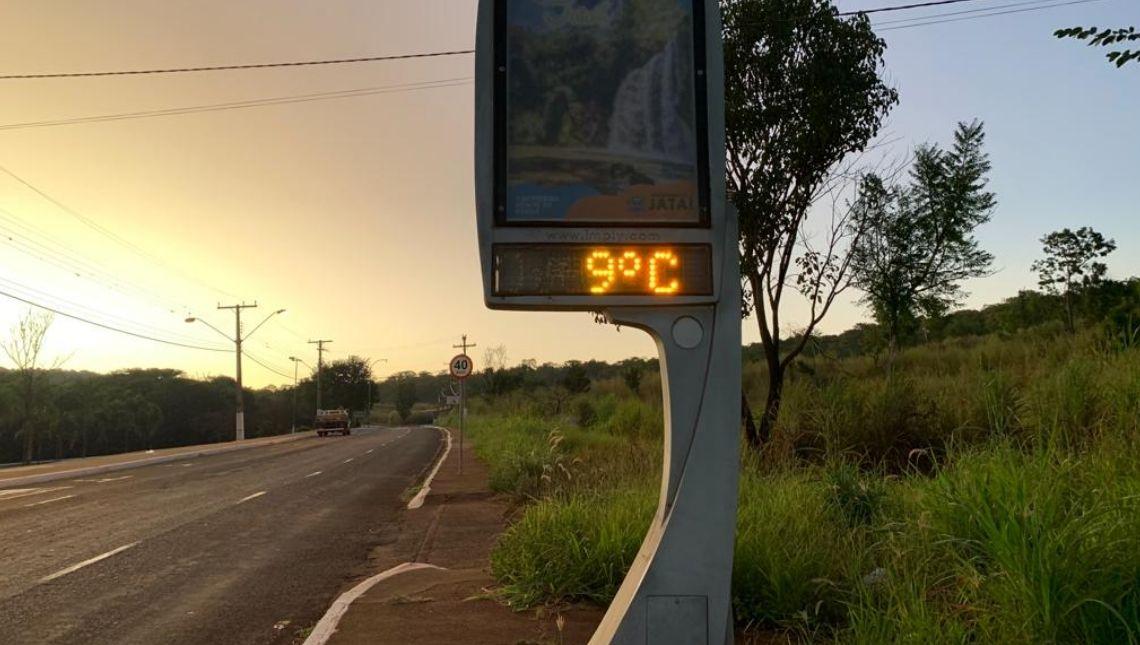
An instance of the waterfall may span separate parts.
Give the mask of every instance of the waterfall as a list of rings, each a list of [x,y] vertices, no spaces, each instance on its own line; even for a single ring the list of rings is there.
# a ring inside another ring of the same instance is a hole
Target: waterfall
[[[629,73],[622,82],[616,95],[610,120],[608,147],[610,151],[640,158],[689,163],[694,162],[695,138],[692,126],[683,116],[686,107],[681,103],[692,96],[691,80],[684,72],[692,68],[683,58],[688,52],[679,39],[675,39],[643,66]]]

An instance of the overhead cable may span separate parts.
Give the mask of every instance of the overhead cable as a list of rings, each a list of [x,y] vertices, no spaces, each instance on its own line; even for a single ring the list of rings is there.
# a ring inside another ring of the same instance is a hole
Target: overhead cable
[[[350,64],[373,62],[446,57],[474,54],[474,50],[455,50],[448,51],[348,58],[245,64],[128,70],[31,74],[18,74],[0,75],[0,80],[14,80],[80,78],[120,76],[153,75],[263,69]]]

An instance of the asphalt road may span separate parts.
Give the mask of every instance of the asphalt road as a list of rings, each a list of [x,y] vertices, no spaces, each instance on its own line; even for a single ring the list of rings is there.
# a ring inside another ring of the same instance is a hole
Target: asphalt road
[[[370,549],[394,538],[403,495],[430,464],[440,445],[440,433],[427,427],[358,431],[352,436],[311,439],[17,489],[0,489],[0,642],[12,645],[26,643],[283,643],[318,620],[349,578],[364,573]]]

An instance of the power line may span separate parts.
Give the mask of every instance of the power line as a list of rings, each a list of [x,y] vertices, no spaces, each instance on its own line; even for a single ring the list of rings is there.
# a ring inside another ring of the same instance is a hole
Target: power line
[[[0,237],[5,237],[17,250],[74,275],[79,278],[92,280],[107,288],[127,296],[149,300],[171,314],[180,309],[188,309],[186,305],[169,300],[146,288],[124,281],[78,255],[72,254],[69,249],[5,209],[0,208]]]
[[[980,0],[938,0],[934,1],[903,5],[896,5],[855,11],[839,12],[838,16],[847,16],[876,13],[889,12],[944,5],[978,1]]]
[[[266,370],[284,378],[292,380],[293,376],[289,374],[286,374],[270,366],[243,350],[243,354],[246,358]]]
[[[262,69],[310,66],[318,66],[415,59],[445,57],[473,54],[475,50],[454,50],[437,52],[333,59],[230,65],[132,70],[87,72],[73,72],[38,74],[22,74],[0,75],[0,80],[19,80],[98,77],[167,74]]]
[[[919,21],[924,21],[929,19],[960,15],[981,13],[995,10],[1028,5],[1039,5],[1057,1],[1055,0],[1026,0],[1024,1],[998,5],[975,9],[930,14],[923,16],[881,21],[874,22],[875,27]]]
[[[219,352],[227,352],[231,350],[199,346],[161,339],[129,331],[87,319],[31,300],[0,289],[0,295],[52,313],[110,331],[145,340],[178,347],[202,351]]]
[[[64,204],[1,164],[0,171],[12,178],[64,212],[70,215],[91,229],[156,265],[177,272],[216,293],[237,298],[235,296],[205,283],[193,276],[189,276],[184,272],[172,268],[161,260],[150,254],[136,245],[112,232],[95,221]]]
[[[1044,6],[1038,6],[1007,10],[953,18],[948,18],[895,26],[876,30],[882,32],[947,23],[981,19],[998,16],[1045,10],[1073,5],[1078,5],[1105,1],[1103,0],[1072,0]]]
[[[267,106],[330,100],[453,87],[468,84],[472,81],[472,77],[453,78],[397,85],[369,87],[329,92],[273,97],[243,101],[111,114],[6,124],[0,124],[0,131],[115,121],[233,110]]]
[[[182,343],[196,344],[200,340],[185,334],[174,332],[148,324],[101,311],[66,299],[39,289],[25,285],[0,277],[0,287],[5,287],[16,292],[23,297],[34,299],[41,304],[45,301],[50,302],[55,307],[66,307],[73,311],[77,310],[83,314],[112,322],[123,327],[134,328],[144,335],[158,334]]]

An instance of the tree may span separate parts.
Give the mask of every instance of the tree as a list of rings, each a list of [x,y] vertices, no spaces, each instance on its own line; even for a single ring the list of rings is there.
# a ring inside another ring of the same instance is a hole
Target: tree
[[[322,405],[329,409],[340,408],[351,410],[364,410],[368,407],[369,385],[372,381],[373,371],[369,361],[358,356],[351,356],[345,359],[325,364],[322,373]]]
[[[947,152],[932,144],[917,148],[908,186],[888,186],[876,175],[864,178],[856,203],[857,219],[871,221],[863,227],[867,232],[856,245],[853,261],[856,284],[865,294],[864,302],[871,306],[876,319],[886,333],[889,351],[892,358],[902,337],[915,330],[921,317],[939,317],[964,296],[960,284],[963,280],[988,275],[993,256],[980,248],[973,232],[990,219],[996,201],[994,194],[985,190],[990,163],[983,149],[985,128],[977,121],[970,124],[960,123],[955,133],[953,149]]]
[[[719,0],[723,15],[726,77],[727,182],[731,200],[739,214],[745,315],[755,312],[764,348],[769,380],[767,399],[759,430],[748,435],[755,447],[767,440],[778,417],[786,370],[802,351],[840,293],[850,286],[849,262],[852,230],[845,216],[833,218],[820,248],[810,246],[805,223],[812,205],[838,188],[848,177],[837,168],[848,156],[865,150],[899,96],[881,79],[886,42],[875,35],[865,15],[841,18],[830,0]],[[798,339],[783,347],[781,310],[789,289],[796,289],[811,304],[808,320]]]
[[[1131,27],[1115,29],[1100,29],[1096,27],[1072,27],[1056,30],[1053,34],[1058,38],[1071,38],[1088,42],[1088,46],[1110,47],[1119,43],[1140,41],[1140,36],[1135,27]],[[1120,49],[1106,53],[1106,58],[1119,68],[1131,61],[1140,61],[1140,50]]]
[[[1033,263],[1032,268],[1039,276],[1039,285],[1049,293],[1062,296],[1066,328],[1070,333],[1075,332],[1074,298],[1078,293],[1100,285],[1107,270],[1107,266],[1095,260],[1106,256],[1116,249],[1116,243],[1089,227],[1083,227],[1074,232],[1067,228],[1050,233],[1041,239],[1046,257]]]
[[[34,460],[38,436],[41,432],[43,423],[47,421],[49,403],[44,391],[42,356],[45,337],[53,321],[53,314],[29,310],[12,329],[7,341],[0,342],[0,346],[13,364],[17,375],[19,406],[20,410],[15,432],[23,439],[23,459],[27,464]],[[58,367],[58,363],[45,369]]]
[[[634,361],[629,361],[622,369],[622,377],[624,382],[629,389],[635,396],[639,395],[642,378],[644,373],[640,364]]]
[[[581,394],[587,392],[591,386],[591,381],[587,371],[585,365],[578,361],[569,361],[567,365],[562,381],[562,385],[570,394]]]
[[[417,400],[417,395],[416,384],[413,379],[404,377],[397,382],[395,404],[396,410],[403,422],[407,422],[410,417],[413,408]]]

